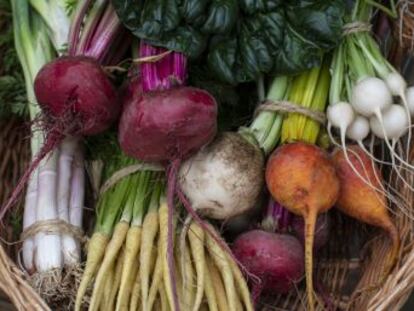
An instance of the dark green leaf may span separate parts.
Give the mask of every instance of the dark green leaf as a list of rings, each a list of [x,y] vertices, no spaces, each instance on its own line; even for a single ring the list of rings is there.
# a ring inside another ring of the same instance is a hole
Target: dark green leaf
[[[144,1],[128,0],[112,0],[120,19],[138,37],[154,45],[183,52],[192,59],[204,57],[203,52],[207,54],[207,62],[211,71],[215,73],[219,80],[234,84],[255,80],[260,75],[266,73],[288,74],[296,73],[320,64],[323,53],[335,47],[340,41],[345,9],[344,1],[340,0],[173,0],[148,0]]]

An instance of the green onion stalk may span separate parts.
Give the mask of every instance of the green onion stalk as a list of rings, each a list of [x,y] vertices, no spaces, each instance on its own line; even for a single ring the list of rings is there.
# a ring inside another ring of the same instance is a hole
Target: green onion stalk
[[[309,116],[295,112],[289,112],[290,106],[286,106],[286,111],[271,111],[271,105],[268,110],[264,109],[259,111],[258,115],[255,117],[248,130],[254,137],[263,151],[267,155],[276,147],[278,143],[287,143],[297,141],[304,141],[310,143],[316,143],[319,136],[321,125],[320,120],[314,120],[310,114]],[[298,105],[312,112],[318,112],[322,113],[325,109],[329,90],[330,76],[328,68],[326,64],[304,72],[294,77],[280,76],[275,78],[271,84],[265,99],[265,103],[274,104],[276,109],[279,102],[291,105]]]

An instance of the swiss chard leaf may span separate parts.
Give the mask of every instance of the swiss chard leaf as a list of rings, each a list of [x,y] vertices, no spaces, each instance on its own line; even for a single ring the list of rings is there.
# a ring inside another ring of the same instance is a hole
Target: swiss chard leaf
[[[337,45],[341,37],[345,7],[342,0],[147,0],[143,1],[127,0],[111,0],[120,18],[133,34],[151,44],[182,52],[191,58],[199,58],[205,51],[210,70],[222,81],[233,84],[251,81],[263,73],[292,74],[321,64],[323,53]]]

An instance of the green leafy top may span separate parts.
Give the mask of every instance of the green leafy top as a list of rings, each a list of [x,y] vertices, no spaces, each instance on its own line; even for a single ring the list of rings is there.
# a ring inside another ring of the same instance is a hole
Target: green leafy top
[[[323,53],[337,45],[341,37],[345,8],[343,0],[150,0],[143,1],[126,0],[111,0],[122,22],[136,36],[154,45],[183,52],[190,58],[198,58],[205,52],[210,70],[222,81],[234,84],[255,80],[261,73],[293,74],[318,65],[321,63]]]
[[[11,12],[11,8],[9,0],[0,0],[0,57],[1,61],[0,68],[0,119],[8,118],[13,114],[23,116],[27,114],[27,102],[25,88],[25,83],[21,68],[14,45],[12,19]]]

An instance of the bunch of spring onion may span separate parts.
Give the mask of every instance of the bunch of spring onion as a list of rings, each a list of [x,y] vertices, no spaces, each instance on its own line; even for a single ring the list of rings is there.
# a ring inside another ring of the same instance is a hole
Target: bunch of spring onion
[[[57,132],[50,129],[49,123],[34,122],[31,144],[33,162],[20,181],[11,197],[1,211],[2,217],[15,201],[16,197],[23,188],[26,179],[30,177],[26,198],[23,226],[26,229],[40,224],[45,226],[48,234],[39,229],[34,236],[25,236],[22,253],[24,267],[32,276],[34,286],[48,299],[60,299],[59,291],[63,292],[62,296],[70,296],[67,291],[73,290],[75,282],[69,277],[63,277],[62,273],[75,276],[81,254],[80,243],[70,231],[81,229],[85,180],[82,148],[79,136],[68,134],[50,144],[50,138]],[[65,2],[57,1],[33,1],[20,0],[12,2],[16,47],[25,77],[28,97],[30,114],[32,121],[45,120],[39,117],[41,111],[36,102],[34,83],[36,77],[44,65],[63,53],[70,33],[77,35],[76,44],[68,44],[73,50],[76,46],[78,54],[91,56],[102,62],[114,59],[117,55],[109,46],[115,39],[120,40],[122,29],[112,8],[107,1],[96,1],[88,11],[85,3],[79,2],[71,30]],[[71,225],[73,230],[62,230],[62,222]],[[91,1],[85,1],[89,6]],[[57,82],[50,80],[52,84]],[[32,165],[36,162],[40,165]],[[83,21],[85,26],[81,27]]]
[[[371,1],[360,0],[356,1],[352,13],[347,19],[348,25],[344,30],[344,37],[342,42],[335,52],[331,67],[332,77],[329,99],[328,118],[328,133],[331,133],[331,126],[339,130],[340,143],[350,164],[347,147],[347,140],[357,144],[374,162],[385,165],[389,165],[393,174],[402,181],[407,187],[413,191],[414,187],[408,183],[401,172],[406,171],[412,171],[414,167],[407,161],[412,133],[411,129],[412,123],[411,118],[414,112],[414,87],[408,87],[405,80],[381,53],[380,49],[370,33],[370,21],[374,8]],[[404,211],[408,215],[413,215],[408,209],[408,203],[404,201],[396,190],[391,187],[387,187],[381,182],[376,188]],[[390,156],[391,162],[376,158],[373,151],[374,145],[378,140]],[[369,137],[369,148],[366,147],[365,142]],[[368,182],[359,172],[355,171],[361,178]],[[392,10],[394,1],[390,1]],[[384,10],[389,11],[389,9],[379,6]],[[331,134],[331,141],[336,142]]]
[[[51,154],[49,158],[45,159],[33,173],[30,179],[26,195],[23,222],[23,230],[39,222],[58,219],[77,227],[81,226],[84,195],[84,184],[83,153],[79,141],[73,138],[69,138],[64,140],[60,147]],[[16,49],[24,72],[31,120],[36,120],[40,111],[34,95],[33,84],[34,79],[40,68],[54,57],[63,49],[66,42],[69,29],[69,19],[65,11],[64,3],[57,1],[38,1],[33,3],[33,7],[25,0],[18,0],[12,2]],[[78,265],[80,258],[80,245],[72,236],[64,234],[62,236],[53,231],[52,235],[39,232],[33,236],[28,236],[23,242],[22,254],[24,267],[33,277],[34,284],[41,294],[49,295],[48,291],[54,292],[54,286],[59,285],[53,282],[53,278],[60,275],[63,267],[72,267]],[[43,142],[43,132],[34,123],[32,128],[31,149],[33,156],[38,152]],[[46,279],[53,283],[48,285],[44,278],[49,276],[53,277]],[[59,283],[59,276],[55,280]]]

